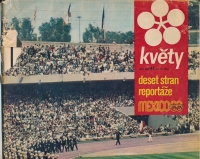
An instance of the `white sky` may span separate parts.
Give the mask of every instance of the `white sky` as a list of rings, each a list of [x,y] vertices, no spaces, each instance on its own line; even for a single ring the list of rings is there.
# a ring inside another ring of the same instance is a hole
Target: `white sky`
[[[61,17],[64,19],[71,1],[71,12],[72,16],[69,20],[72,26],[71,34],[72,38],[71,42],[79,42],[79,25],[77,16],[81,16],[80,26],[81,30],[81,38],[82,34],[88,26],[89,22],[90,23],[95,26],[101,27],[102,16],[103,6],[105,9],[105,27],[106,31],[120,31],[122,32],[133,31],[133,16],[134,18],[133,11],[133,0],[7,0],[7,4],[5,8],[5,13],[7,21],[10,21],[14,17],[21,18],[28,17],[33,20],[34,11],[37,6],[37,19],[35,28],[34,32],[39,34],[38,27],[44,22],[49,22],[50,17]]]

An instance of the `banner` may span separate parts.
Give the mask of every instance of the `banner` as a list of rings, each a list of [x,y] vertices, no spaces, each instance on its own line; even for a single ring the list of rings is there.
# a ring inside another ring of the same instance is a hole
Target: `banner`
[[[134,67],[135,71],[135,115],[157,115],[166,114],[170,115],[175,114],[188,114],[188,1],[184,0],[154,0],[156,1],[148,0],[137,0],[133,3],[135,7],[134,12],[135,46],[135,63]]]

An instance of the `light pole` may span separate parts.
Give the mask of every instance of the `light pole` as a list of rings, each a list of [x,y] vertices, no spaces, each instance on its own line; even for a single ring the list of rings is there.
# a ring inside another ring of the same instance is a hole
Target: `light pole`
[[[79,44],[80,42],[80,18],[83,18],[80,16],[76,17],[79,19]]]

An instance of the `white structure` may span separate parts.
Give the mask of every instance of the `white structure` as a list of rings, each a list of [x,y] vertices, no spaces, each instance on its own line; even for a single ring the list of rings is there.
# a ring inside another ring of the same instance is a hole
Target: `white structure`
[[[2,57],[3,55],[2,60],[3,58],[2,65],[3,66],[2,71],[4,72],[9,69],[16,64],[17,60],[17,58],[21,53],[21,41],[17,38],[18,34],[16,30],[9,30],[7,31],[6,32],[4,36],[3,34],[3,40],[2,45],[3,43],[2,50]]]

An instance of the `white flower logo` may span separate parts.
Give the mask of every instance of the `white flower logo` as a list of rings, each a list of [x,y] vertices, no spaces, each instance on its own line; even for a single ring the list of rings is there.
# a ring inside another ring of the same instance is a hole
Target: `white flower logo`
[[[152,46],[156,46],[160,44],[162,40],[162,35],[165,42],[172,45],[177,43],[180,39],[181,38],[181,34],[179,30],[175,27],[182,25],[185,19],[184,13],[180,10],[179,9],[175,9],[169,10],[169,7],[166,1],[162,0],[157,0],[153,2],[151,6],[151,12],[153,13],[147,12],[143,12],[138,16],[137,21],[138,25],[142,28],[145,29],[149,29],[145,34],[145,40],[148,45]],[[164,22],[162,17],[167,14],[168,13],[166,22],[165,20]],[[159,22],[155,21],[155,20],[154,16],[159,17]],[[155,24],[159,24],[158,25],[157,29],[151,27]],[[161,27],[165,28],[164,29],[163,36],[162,33],[160,31]],[[167,28],[164,24],[169,23],[171,26]]]

